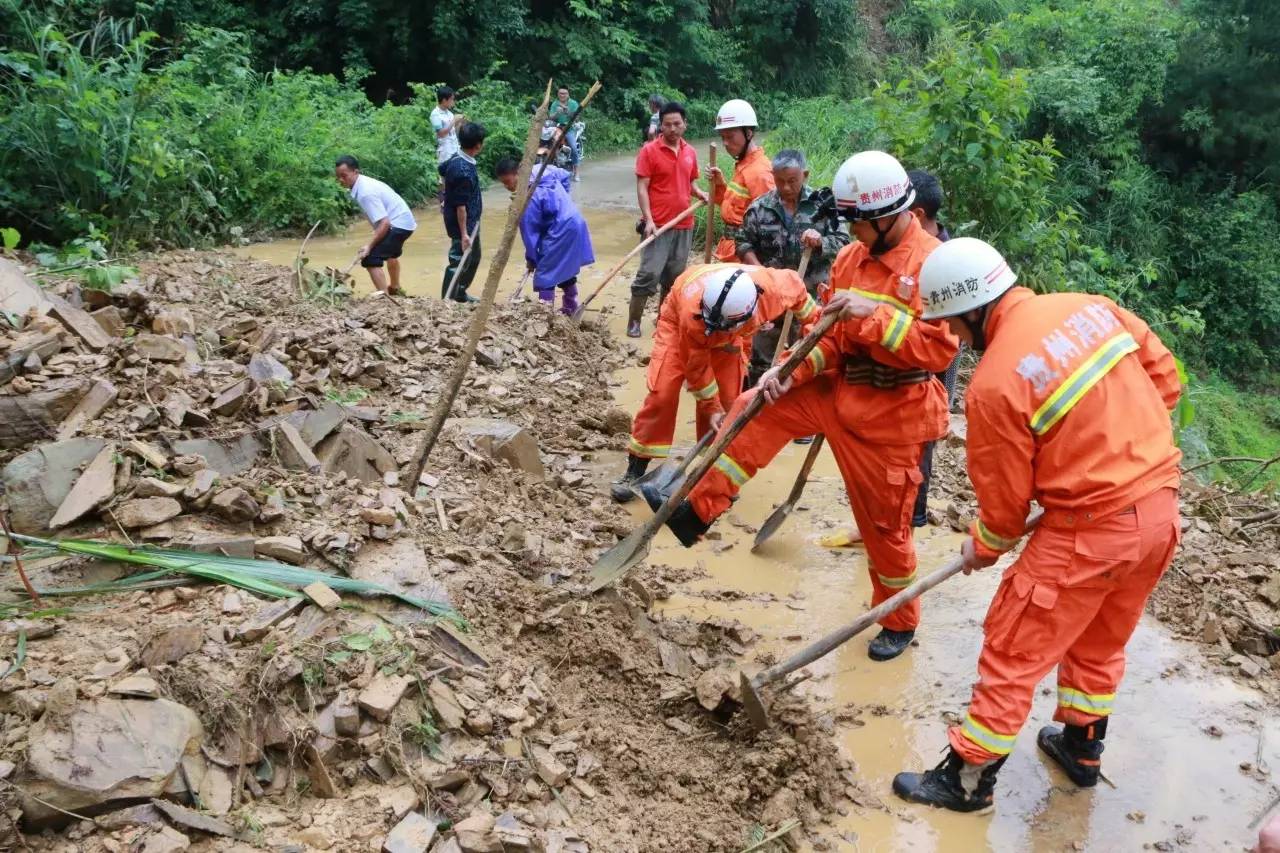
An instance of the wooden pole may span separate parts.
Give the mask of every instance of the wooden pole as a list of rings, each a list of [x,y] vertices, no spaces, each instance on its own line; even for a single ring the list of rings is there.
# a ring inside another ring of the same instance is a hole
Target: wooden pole
[[[785,316],[780,336],[776,345],[772,360],[776,364],[780,359],[782,354],[786,349],[794,314],[788,311]],[[798,274],[801,278],[802,284],[814,250],[810,247],[805,247],[798,269]]]
[[[438,439],[474,357],[494,302],[500,279],[508,262],[518,225],[527,207],[532,194],[531,174],[540,136],[540,128],[547,115],[553,83],[548,81],[543,100],[530,125],[518,175],[516,193],[508,209],[507,219],[497,248],[491,261],[481,298],[476,307],[465,343],[440,394],[439,400],[424,433],[422,442],[411,464],[412,473],[410,489],[415,491],[430,453]],[[597,80],[581,103],[579,113],[602,87]],[[544,162],[536,177],[539,181],[548,163],[554,156],[554,144],[548,160]]]
[[[714,232],[715,228],[715,204],[710,204],[708,208],[705,225],[704,263],[711,263],[715,246]],[[710,145],[709,162],[711,168],[716,168],[717,152],[717,146],[713,141]]]

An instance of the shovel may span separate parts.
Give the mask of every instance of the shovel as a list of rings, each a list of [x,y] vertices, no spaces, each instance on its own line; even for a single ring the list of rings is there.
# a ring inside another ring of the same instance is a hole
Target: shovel
[[[917,581],[864,613],[852,622],[823,637],[790,658],[761,672],[754,678],[748,678],[745,673],[740,673],[740,684],[743,704],[753,726],[759,731],[769,728],[769,717],[759,690],[826,655],[883,618],[960,572],[963,567],[963,557],[957,556],[942,568]],[[1037,509],[1027,520],[1024,533],[1033,529],[1043,513]]]
[[[655,485],[659,492],[668,492],[687,470],[692,461],[708,447],[714,439],[716,434],[715,430],[709,430],[682,459],[678,464],[674,465],[667,461],[658,467],[638,478],[633,487],[637,492],[640,486],[648,484]]]
[[[508,299],[508,303],[512,304],[520,300],[523,294],[523,288],[525,284],[529,279],[532,274],[532,271],[526,271],[526,272]]]
[[[648,554],[652,538],[712,466],[724,450],[766,403],[764,394],[756,393],[727,429],[721,432],[707,453],[703,454],[677,491],[673,493],[648,522],[633,532],[600,557],[594,565],[586,588],[586,592],[595,592],[613,583],[622,577]],[[806,337],[799,341],[780,369],[779,379],[786,381],[826,333],[838,320],[838,313],[823,316]]]
[[[657,229],[654,234],[644,239],[617,263],[606,275],[597,287],[580,305],[571,317],[576,322],[580,322],[589,304],[622,269],[627,263],[647,246],[674,227],[705,204],[699,199],[665,225]]]
[[[470,238],[471,242],[461,258],[458,265],[455,269],[444,294],[444,299],[448,300],[452,299],[458,277],[461,271],[466,265],[472,251],[475,247],[475,241],[480,225],[478,221],[472,229],[470,233]]]
[[[825,436],[820,434],[815,437],[810,447],[790,493],[785,501],[777,507],[764,522],[755,536],[751,550],[754,553],[778,530],[794,509],[803,491],[825,441]]]
[[[825,440],[824,436],[818,434],[812,443],[787,499],[774,510],[761,526],[755,538],[751,549],[753,553],[776,532],[793,510],[802,493]],[[784,319],[780,337],[772,361],[777,362],[786,348],[793,316],[789,311]],[[805,247],[797,271],[802,281],[805,275],[813,253],[813,247]]]

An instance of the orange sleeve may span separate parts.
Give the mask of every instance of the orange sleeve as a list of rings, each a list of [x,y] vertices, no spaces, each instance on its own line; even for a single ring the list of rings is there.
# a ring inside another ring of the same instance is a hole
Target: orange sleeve
[[[943,323],[924,321],[891,304],[880,304],[874,312],[855,327],[858,339],[870,348],[873,359],[888,365],[904,369],[922,368],[935,374],[947,370],[958,352],[959,341]]]
[[[719,206],[723,203],[726,193],[727,188],[722,184],[713,186],[711,197],[713,204]]]
[[[723,408],[719,400],[719,392],[718,383],[711,365],[710,351],[705,344],[705,335],[701,329],[694,328],[694,324],[681,317],[681,348],[685,354],[684,371],[686,386],[695,399],[700,411],[718,412]]]
[[[968,472],[979,504],[978,516],[969,529],[979,555],[992,558],[1013,548],[1023,536],[1025,522],[1034,492],[1034,467],[1035,443],[1025,417],[1004,399],[992,399],[971,386],[966,398],[967,432],[966,447]]]
[[[1176,360],[1171,352],[1143,320],[1131,312],[1113,303],[1115,314],[1125,328],[1133,337],[1140,347],[1136,352],[1144,369],[1160,394],[1166,407],[1170,412],[1174,409],[1182,392],[1182,385],[1178,375]]]
[[[835,369],[839,362],[837,345],[829,334],[818,342],[792,374],[792,378],[795,385],[799,386],[828,371]],[[790,355],[791,350],[787,350],[786,356]]]
[[[750,193],[751,202],[774,189],[776,184],[771,165],[765,160],[763,165],[745,176],[745,184]]]

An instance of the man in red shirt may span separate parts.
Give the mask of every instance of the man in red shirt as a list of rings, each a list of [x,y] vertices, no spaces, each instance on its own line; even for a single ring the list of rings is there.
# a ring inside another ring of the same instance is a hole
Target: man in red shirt
[[[648,237],[675,218],[688,207],[691,194],[707,202],[708,194],[692,183],[700,175],[695,151],[683,139],[686,126],[685,108],[675,101],[664,104],[659,113],[660,136],[642,147],[636,159],[637,196],[643,219],[643,236]],[[628,337],[640,337],[641,319],[649,297],[660,289],[663,298],[686,266],[690,252],[694,219],[690,216],[647,246],[641,254],[640,266],[632,285],[627,332]]]

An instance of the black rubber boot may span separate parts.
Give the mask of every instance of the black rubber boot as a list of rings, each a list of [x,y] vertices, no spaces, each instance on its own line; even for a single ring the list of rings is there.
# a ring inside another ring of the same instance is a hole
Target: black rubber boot
[[[868,647],[868,656],[873,660],[882,662],[890,660],[902,654],[911,643],[914,637],[914,630],[904,631],[896,631],[885,628],[871,641]]]
[[[1056,763],[1078,787],[1094,787],[1100,778],[1100,760],[1104,747],[1103,741],[1106,731],[1108,718],[1103,718],[1087,726],[1066,725],[1062,728],[1047,726],[1040,730],[1037,740],[1040,749]]]
[[[909,801],[966,813],[990,811],[993,807],[994,789],[997,774],[1007,757],[981,765],[966,764],[954,749],[949,749],[946,757],[936,768],[920,773],[903,772],[896,775],[892,785],[895,794]]]
[[[711,525],[703,521],[693,509],[689,501],[685,500],[680,503],[665,524],[686,549],[693,546],[707,533]],[[650,507],[655,513],[664,504],[669,496],[662,493],[652,484],[644,484],[639,487],[641,493]]]
[[[629,454],[627,470],[618,480],[611,484],[610,490],[611,498],[620,503],[628,503],[637,496],[634,487],[635,482],[646,473],[647,468],[650,463],[650,459]]]
[[[628,320],[626,335],[633,338],[641,337],[641,323],[648,298],[647,294],[639,294],[633,293],[630,298]]]

